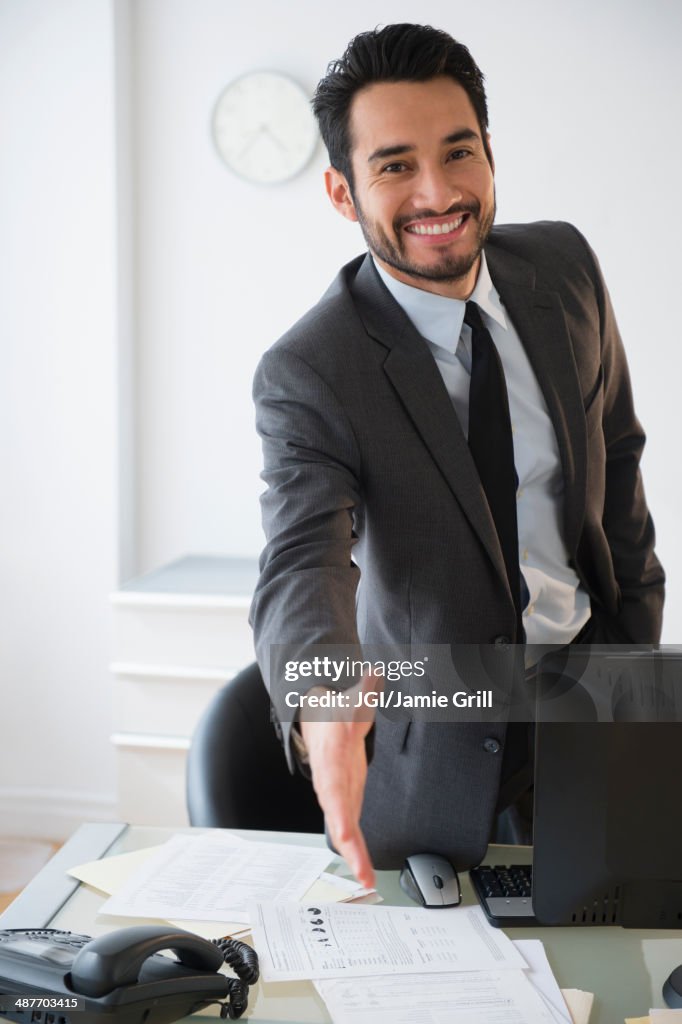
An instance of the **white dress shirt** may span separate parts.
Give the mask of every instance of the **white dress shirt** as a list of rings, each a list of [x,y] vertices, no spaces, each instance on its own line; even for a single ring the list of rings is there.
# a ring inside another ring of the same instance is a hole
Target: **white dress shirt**
[[[528,645],[568,644],[590,618],[590,599],[571,566],[562,535],[563,479],[557,442],[547,406],[523,346],[493,284],[483,252],[476,284],[470,300],[476,302],[500,355],[506,379],[513,436],[515,466],[518,475],[517,506],[519,562],[530,596],[522,617]],[[471,370],[471,330],[464,322],[465,302],[407,285],[390,276],[375,260],[375,266],[383,282],[429,346],[442,377],[465,436],[468,432],[469,387]]]

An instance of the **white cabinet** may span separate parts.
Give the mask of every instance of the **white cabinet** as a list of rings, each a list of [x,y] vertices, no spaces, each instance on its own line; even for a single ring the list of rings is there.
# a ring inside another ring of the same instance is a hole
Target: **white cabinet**
[[[117,754],[118,812],[120,819],[134,824],[177,825],[188,823],[185,805],[185,761],[192,731],[213,694],[234,674],[254,660],[252,636],[247,616],[257,577],[257,560],[212,556],[188,556],[122,585],[112,596],[114,637],[114,730],[112,738]]]

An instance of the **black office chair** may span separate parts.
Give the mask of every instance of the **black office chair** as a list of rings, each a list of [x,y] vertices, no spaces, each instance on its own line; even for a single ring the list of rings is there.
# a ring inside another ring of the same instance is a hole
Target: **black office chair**
[[[186,793],[190,823],[194,826],[255,829],[282,831],[319,832],[324,831],[324,820],[311,783],[298,771],[293,776],[289,772],[281,745],[276,736],[270,716],[270,702],[258,665],[254,663],[236,675],[217,693],[204,713],[193,734],[187,762]]]

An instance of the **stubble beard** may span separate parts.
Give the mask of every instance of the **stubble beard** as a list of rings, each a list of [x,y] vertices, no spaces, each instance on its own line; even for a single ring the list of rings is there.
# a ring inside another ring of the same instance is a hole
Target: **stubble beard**
[[[496,211],[495,200],[485,217],[480,220],[481,208],[480,203],[459,204],[440,214],[432,211],[422,211],[416,216],[397,218],[393,224],[395,242],[390,239],[382,227],[369,221],[354,196],[354,204],[360,226],[369,249],[378,258],[394,269],[409,276],[426,280],[451,283],[467,276],[478,259],[493,226]],[[476,234],[472,248],[459,256],[445,256],[438,262],[422,265],[407,257],[402,240],[402,231],[405,225],[421,218],[457,215],[464,213],[470,214],[470,223],[476,226]]]

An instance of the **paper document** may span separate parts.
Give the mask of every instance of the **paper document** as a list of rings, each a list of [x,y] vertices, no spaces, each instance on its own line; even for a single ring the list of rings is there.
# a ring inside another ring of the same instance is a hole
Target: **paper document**
[[[315,981],[315,986],[325,1002],[334,1024],[425,1024],[514,1024],[554,1024],[555,1018],[546,1003],[521,970],[502,970],[493,972],[468,971],[434,974],[404,974],[393,976]]]
[[[137,869],[162,847],[157,845],[139,850],[107,857],[70,868],[68,874],[108,895],[113,895],[124,885]],[[369,902],[382,902],[382,898],[375,889],[367,889],[355,880],[323,871],[301,898],[327,902],[363,900]]]
[[[682,1023],[682,1009],[667,1009],[650,1009],[649,1015],[642,1017],[625,1019],[625,1024],[665,1024]]]
[[[254,901],[295,901],[301,898],[334,856],[330,849],[244,840],[229,834],[207,833],[199,836],[176,835],[156,851],[101,908],[101,913],[124,916],[147,917],[178,920],[248,922],[246,903]]]
[[[469,1024],[572,1024],[571,1016],[553,974],[540,940],[515,940],[514,944],[527,962],[528,970],[449,972],[425,975],[415,974],[354,979],[319,980],[314,982],[335,1024],[413,1024],[417,1020],[435,1024],[455,1024],[459,1021]]]
[[[504,932],[491,928],[479,907],[428,910],[404,907],[373,907],[345,904],[306,903],[257,904],[250,907],[254,945],[259,955],[262,976],[267,981],[276,981],[441,972],[457,970],[497,970],[526,967],[525,961]]]
[[[589,1019],[594,999],[594,994],[583,990],[572,988],[562,989],[562,994],[568,1006],[573,1024],[588,1024]]]
[[[136,851],[110,856],[70,868],[67,873],[103,893],[114,895],[143,863],[156,853],[160,846],[153,846]],[[355,880],[323,872],[301,898],[325,902],[345,901],[378,902],[383,901],[375,890],[366,890]],[[178,921],[167,919],[171,923],[210,940],[227,935],[235,936],[249,932],[250,927],[246,922],[225,920],[217,922],[197,921],[189,919]]]
[[[376,889],[366,889],[356,880],[334,875],[323,871],[320,876],[312,885],[302,898],[315,902],[356,902],[371,903],[383,902],[383,898],[377,893]]]
[[[509,970],[493,972],[453,972],[425,975],[412,975],[314,981],[315,986],[323,999],[335,1024],[414,1024],[416,1020],[439,1024],[518,1024],[572,1024],[572,1019],[550,966],[541,940],[515,940],[514,944],[527,962],[529,968],[524,971]]]
[[[522,940],[512,940],[514,945],[521,954],[528,965],[528,969],[525,973],[528,980],[537,990],[549,1009],[556,1024],[575,1024],[548,961],[542,941],[537,939],[524,939]],[[588,1018],[584,1017],[581,1024],[586,1024]]]
[[[162,847],[154,846],[107,857],[70,868],[67,874],[107,895],[112,895],[125,884],[135,871]],[[176,922],[169,918],[169,923],[211,940],[229,935],[235,937],[249,932],[250,925],[240,922],[228,921],[212,922],[185,920]]]
[[[116,892],[131,876],[141,866],[162,847],[155,846],[107,857],[71,868],[67,873],[81,881],[110,895]]]

